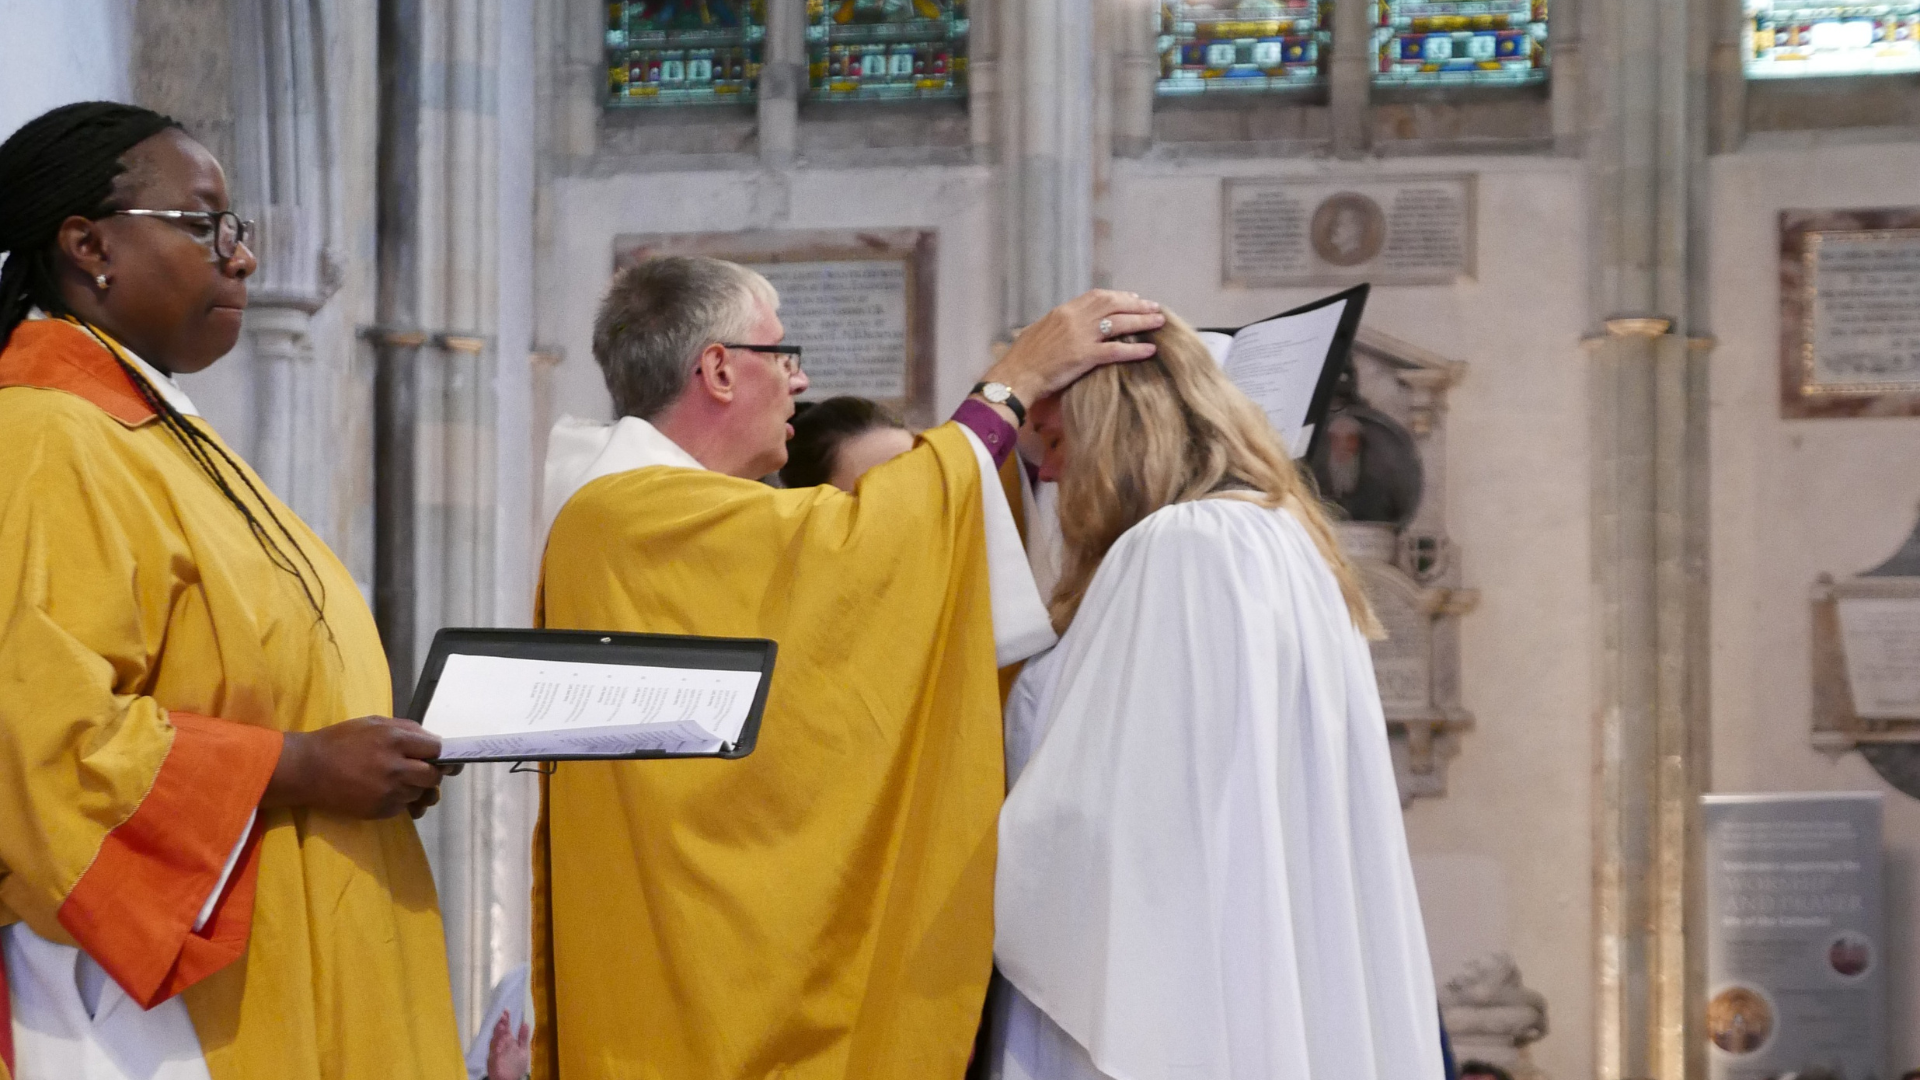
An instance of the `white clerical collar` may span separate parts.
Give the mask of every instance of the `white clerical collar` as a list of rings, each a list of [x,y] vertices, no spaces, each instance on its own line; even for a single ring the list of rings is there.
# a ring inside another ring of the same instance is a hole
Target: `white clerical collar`
[[[193,402],[173,378],[153,367],[129,349],[121,346],[123,353],[160,396],[180,414],[188,416],[200,416]]]
[[[190,398],[174,379],[148,363],[116,339],[114,344],[119,346],[119,350],[161,398],[182,415],[199,417],[199,413]],[[27,318],[31,320],[47,319],[47,315],[37,307],[29,311]]]
[[[705,466],[649,422],[629,415],[610,425],[566,415],[555,425],[550,436],[544,476],[543,537],[566,502],[586,484],[605,476],[651,466],[666,466],[704,470]]]

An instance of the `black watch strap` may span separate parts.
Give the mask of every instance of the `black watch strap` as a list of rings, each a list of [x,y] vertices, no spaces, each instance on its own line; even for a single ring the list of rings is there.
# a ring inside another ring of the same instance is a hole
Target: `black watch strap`
[[[1027,414],[1027,408],[1009,386],[1005,400],[998,403],[1004,405],[1014,413],[1016,427],[1024,425]],[[969,394],[980,394],[984,397],[984,390],[988,383],[983,381],[973,387]]]

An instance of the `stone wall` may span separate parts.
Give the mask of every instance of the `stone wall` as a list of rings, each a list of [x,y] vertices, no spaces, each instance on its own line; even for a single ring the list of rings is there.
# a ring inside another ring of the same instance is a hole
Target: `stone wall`
[[[132,89],[132,45],[135,17],[135,0],[0,0],[0,60],[0,141],[31,118],[61,104],[90,99],[126,100]]]
[[[1779,415],[1778,210],[1790,208],[1866,208],[1920,204],[1911,179],[1920,168],[1920,144],[1786,136],[1753,138],[1740,153],[1713,160],[1712,303],[1718,345],[1713,360],[1713,789],[1720,792],[1884,790],[1891,1068],[1894,1076],[1920,1065],[1920,802],[1890,789],[1856,753],[1832,759],[1810,747],[1811,685],[1809,590],[1819,573],[1843,577],[1876,566],[1900,547],[1920,513],[1920,418],[1785,420]]]
[[[1550,1077],[1590,1075],[1591,894],[1591,724],[1589,712],[1586,380],[1580,340],[1585,319],[1585,212],[1581,174],[1575,161],[1531,158],[1454,158],[1443,163],[1406,161],[1335,164],[1308,161],[1132,163],[1115,170],[1112,280],[1161,300],[1196,323],[1234,325],[1267,316],[1332,289],[1232,289],[1220,285],[1220,195],[1223,176],[1333,177],[1470,171],[1479,183],[1477,279],[1451,286],[1378,288],[1368,302],[1366,325],[1470,365],[1464,380],[1448,392],[1448,461],[1428,465],[1447,470],[1447,524],[1462,561],[1463,585],[1481,590],[1480,606],[1461,620],[1463,703],[1476,717],[1448,771],[1446,796],[1414,800],[1407,821],[1438,980],[1446,980],[1485,953],[1509,951],[1531,986],[1548,998],[1552,1031],[1532,1052]]]

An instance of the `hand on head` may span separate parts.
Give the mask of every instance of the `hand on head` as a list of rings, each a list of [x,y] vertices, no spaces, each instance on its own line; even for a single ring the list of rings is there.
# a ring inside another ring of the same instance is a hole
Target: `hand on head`
[[[984,381],[1005,383],[1028,406],[1064,388],[1101,364],[1144,360],[1155,354],[1154,344],[1117,341],[1112,338],[1158,329],[1165,321],[1158,304],[1132,293],[1097,289],[1060,305],[1021,332],[1007,352],[983,377]]]

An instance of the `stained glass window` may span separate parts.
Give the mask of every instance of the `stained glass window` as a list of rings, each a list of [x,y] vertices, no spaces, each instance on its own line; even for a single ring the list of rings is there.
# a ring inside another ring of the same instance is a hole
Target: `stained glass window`
[[[807,45],[811,97],[820,100],[880,100],[962,98],[966,96],[967,44],[969,25],[967,0],[808,0]]]
[[[1517,85],[1545,81],[1548,63],[1548,0],[1374,0],[1375,83],[1384,86]]]
[[[1868,3],[1827,0],[1745,0],[1749,44],[1745,70],[1752,79],[1832,75],[1895,73],[1920,71],[1920,2]]]
[[[1158,42],[1162,70],[1157,92],[1166,97],[1219,92],[1270,90],[1314,85],[1323,79],[1323,61],[1329,54],[1329,30],[1333,0],[1201,0],[1197,2],[1167,2],[1160,4]]]
[[[764,0],[631,0],[607,3],[606,45],[609,104],[619,106],[753,102],[765,38]]]

